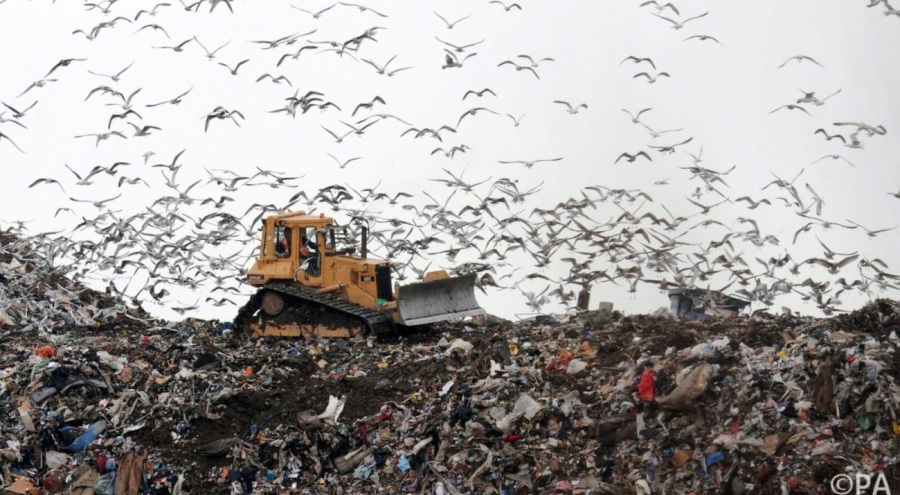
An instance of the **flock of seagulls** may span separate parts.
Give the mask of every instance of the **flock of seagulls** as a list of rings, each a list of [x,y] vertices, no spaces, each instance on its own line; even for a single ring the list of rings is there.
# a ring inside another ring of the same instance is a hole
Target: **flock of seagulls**
[[[642,148],[624,151],[609,166],[644,167],[672,161],[688,165],[674,167],[694,188],[679,207],[655,200],[650,190],[617,188],[609,184],[574,183],[570,198],[550,205],[536,201],[545,183],[532,181],[526,172],[535,167],[564,167],[566,156],[515,157],[496,161],[500,165],[521,165],[526,173],[497,178],[486,165],[455,171],[448,165],[418,191],[391,190],[378,184],[334,183],[311,191],[302,181],[304,174],[257,167],[255,173],[239,174],[227,168],[207,168],[188,147],[162,162],[152,158],[163,150],[145,151],[142,160],[124,156],[114,162],[89,166],[60,163],[67,171],[34,178],[29,189],[57,188],[70,203],[55,211],[68,225],[60,231],[34,234],[20,220],[10,229],[32,238],[74,280],[89,281],[100,272],[109,292],[135,304],[157,303],[187,314],[204,305],[241,305],[249,290],[235,281],[256,252],[259,221],[267,214],[293,209],[332,213],[354,230],[368,226],[374,251],[393,260],[396,280],[403,281],[440,266],[455,273],[477,272],[481,292],[517,291],[530,311],[539,312],[551,305],[573,308],[577,291],[606,283],[633,294],[641,284],[660,288],[701,287],[733,293],[771,307],[782,294],[795,294],[828,315],[841,310],[841,295],[851,291],[873,296],[900,288],[900,278],[884,260],[868,257],[859,249],[834,252],[818,237],[835,228],[873,238],[898,228],[869,221],[834,220],[825,200],[800,172],[789,181],[776,177],[757,193],[733,198],[727,171],[703,162],[701,137],[686,134],[687,126],[662,130],[651,128],[652,106],[635,111],[623,108],[622,122],[649,134]],[[506,113],[496,102],[505,88],[476,85],[445,104],[471,105],[454,121],[424,124],[389,113],[391,97],[371,93],[355,101],[333,101],[324,88],[306,89],[301,67],[305,57],[329,53],[339,64],[356,64],[385,78],[408,78],[416,68],[403,52],[381,56],[376,48],[394,13],[339,1],[318,9],[291,5],[299,21],[313,23],[314,30],[262,40],[221,40],[206,47],[194,33],[169,33],[163,20],[181,10],[166,1],[140,10],[118,0],[83,3],[99,23],[72,31],[73,43],[101,43],[111,30],[129,29],[149,47],[211,63],[224,78],[247,78],[269,93],[283,91],[283,106],[273,109],[234,108],[225,101],[197,119],[206,133],[214,136],[224,120],[241,129],[243,123],[270,113],[292,119],[320,119],[321,137],[335,149],[374,128],[395,127],[396,141],[437,140],[430,153],[453,163],[473,150],[464,140],[472,121],[500,118],[506,127],[519,127],[525,114]],[[143,87],[134,88],[129,72],[140,60],[113,69],[90,56],[49,62],[50,70],[15,96],[0,94],[0,155],[5,162],[28,152],[6,133],[28,133],[36,122],[31,116],[48,91],[81,72],[103,80],[80,103],[110,107],[106,129],[72,135],[92,140],[95,149],[113,138],[140,145],[170,131],[143,118],[157,112],[177,112],[181,103],[198,96],[191,81],[174,98],[143,104]],[[452,16],[434,11],[433,67],[464,71],[467,60],[490,58],[485,38],[453,39],[475,14]],[[823,150],[839,142],[848,149],[863,150],[867,141],[887,135],[885,125],[851,120],[817,124],[813,134],[823,136]],[[540,75],[565,70],[560,57],[522,54],[489,65],[535,84],[544,83]],[[635,6],[678,30],[713,25],[714,12],[684,15],[675,4],[649,0]],[[815,91],[800,90],[803,96],[768,112],[781,119],[783,109],[817,119],[815,110],[843,93],[837,87],[820,98]],[[766,232],[750,214],[779,208],[805,223],[788,237]],[[319,20],[333,16],[361,18],[384,24],[329,40]],[[625,54],[621,61],[640,70],[630,78],[652,84],[673,77],[648,56]],[[240,16],[242,6],[229,0],[199,0],[189,5],[181,2],[184,12]],[[368,157],[339,152],[325,152],[337,170],[363,166]],[[155,201],[132,212],[125,211],[134,187],[160,192]],[[584,101],[550,100],[576,120],[593,109]],[[794,259],[788,249],[814,236],[822,254]],[[492,0],[491,16],[515,16],[529,6]],[[817,60],[801,53],[772,68],[785,71],[800,63],[828,70]],[[715,215],[725,205],[747,209],[745,214],[731,220]],[[175,286],[195,292],[193,302],[174,299]],[[848,158],[830,151],[813,163],[828,159],[856,167]],[[696,32],[683,40],[712,41],[725,48],[715,36]],[[763,247],[781,253],[766,260],[750,253]],[[264,69],[256,51],[272,51],[276,55]],[[884,3],[885,15],[900,15],[884,0],[871,2],[870,8]],[[886,193],[900,200],[900,192]]]

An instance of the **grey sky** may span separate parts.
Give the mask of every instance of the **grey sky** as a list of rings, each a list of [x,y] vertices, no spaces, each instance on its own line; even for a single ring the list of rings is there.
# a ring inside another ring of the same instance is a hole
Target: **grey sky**
[[[703,148],[701,166],[722,172],[736,166],[719,188],[727,198],[769,198],[772,204],[749,210],[744,203],[726,203],[686,222],[672,236],[710,217],[738,231],[737,216],[756,219],[762,235],[777,236],[778,246],[735,241],[735,254],[742,254],[755,274],[765,270],[755,261],[789,253],[797,263],[822,254],[817,235],[832,249],[882,260],[897,274],[899,229],[870,238],[861,230],[814,228],[792,243],[796,229],[810,222],[774,196],[787,196],[766,185],[777,176],[789,181],[803,171],[794,184],[806,206],[813,196],[806,183],[825,200],[821,218],[846,224],[847,218],[873,230],[897,226],[900,183],[895,161],[900,151],[900,107],[896,98],[900,16],[884,16],[885,4],[868,9],[866,1],[677,2],[682,19],[710,12],[678,29],[638,1],[519,2],[522,11],[482,1],[447,2],[383,1],[365,3],[388,18],[339,4],[315,19],[283,2],[234,0],[232,15],[223,1],[211,14],[208,2],[195,13],[185,12],[180,3],[101,31],[93,42],[78,33],[121,15],[130,19],[153,2],[115,2],[107,15],[74,2],[8,0],[0,5],[0,100],[18,109],[39,101],[20,121],[28,130],[7,122],[0,127],[26,154],[0,139],[0,162],[8,172],[0,221],[24,220],[30,232],[70,230],[85,217],[97,216],[93,206],[66,198],[97,200],[124,195],[110,204],[120,217],[143,211],[158,197],[173,193],[158,169],[143,165],[143,152],[156,151],[149,164],[168,162],[185,148],[176,182],[183,188],[202,178],[190,195],[200,199],[228,194],[237,200],[222,209],[239,216],[253,203],[284,203],[297,189],[256,186],[225,194],[208,180],[206,169],[227,169],[246,176],[260,167],[284,172],[312,197],[322,186],[337,184],[416,194],[415,205],[428,204],[424,190],[442,202],[452,190],[428,179],[448,178],[442,167],[471,182],[489,181],[474,190],[482,199],[497,178],[512,178],[523,191],[542,185],[525,203],[496,208],[494,214],[528,216],[534,208],[549,209],[570,198],[581,199],[585,186],[642,190],[652,197],[636,214],[664,215],[663,204],[677,217],[701,212],[686,199],[703,183],[686,170]],[[139,89],[130,121],[163,129],[139,138],[121,118],[111,125],[130,137],[99,142],[75,135],[105,132],[117,98],[88,92],[104,84],[127,95]],[[594,286],[593,303],[607,299],[628,312],[651,311],[667,302],[653,285],[633,293],[621,282]],[[386,119],[337,144],[322,128],[338,131],[372,113],[389,113],[420,127],[456,126],[457,133],[442,133],[443,141],[400,135],[410,126]],[[356,51],[345,55],[308,50],[276,67],[279,57],[314,41],[345,41],[375,26],[384,27]],[[295,118],[273,113],[296,91],[318,90],[342,109],[312,110]],[[100,173],[92,186],[78,186],[65,164],[80,172],[118,161],[131,162],[117,173],[144,179],[154,187],[115,185],[119,178]],[[478,300],[490,311],[508,317],[528,311],[519,290],[490,290]],[[813,131],[820,128],[849,137],[854,128],[832,125],[843,120],[885,126],[886,135],[859,134],[866,149],[850,149]],[[519,269],[502,283],[509,286],[535,270],[531,256],[517,254],[497,269],[498,277]],[[860,278],[855,262],[833,277],[822,267],[807,264],[790,280]],[[477,53],[458,68],[442,69],[446,46],[434,37],[459,45],[480,42],[462,54]],[[500,63],[523,54],[554,58],[535,68],[540,77]],[[697,227],[678,240],[705,244],[726,234],[724,226]],[[584,211],[598,224],[617,219],[624,211],[608,200]],[[629,55],[652,58],[658,70],[671,74],[651,84],[633,75],[653,69],[646,63],[621,62]],[[204,133],[204,116],[218,106],[239,110],[247,120],[214,120]],[[803,97],[802,89],[822,98],[841,90],[821,106],[774,110]],[[172,46],[195,36],[211,51],[228,42],[211,62],[193,40],[180,53],[151,47]],[[684,129],[655,138],[621,111],[649,108],[640,120],[655,130]],[[384,203],[370,206],[380,217],[414,219],[407,209]],[[19,95],[61,59],[87,58],[55,70],[46,85]],[[292,45],[265,50],[257,42],[312,31]],[[553,278],[567,275],[566,246],[543,274]],[[873,295],[896,297],[896,292],[843,295],[843,308],[852,308]],[[173,305],[203,300],[208,293],[173,290]],[[413,67],[388,78],[361,59],[381,64],[396,55],[389,68]],[[644,150],[654,161],[615,162],[620,153]],[[438,256],[413,261],[414,265],[452,268],[454,263]],[[455,211],[478,200],[460,190],[450,201]],[[378,95],[388,103],[351,115],[355,106]],[[215,210],[195,203],[179,209],[196,219]],[[207,308],[199,315],[230,319],[234,307]],[[778,302],[814,314],[816,307],[786,296]],[[255,80],[264,73],[287,76],[293,86]],[[471,148],[451,159],[434,150],[463,144]],[[51,185],[26,187],[40,177],[59,179],[68,194]],[[179,106],[146,107],[178,96],[193,87]],[[203,252],[212,256],[234,252],[235,246],[207,246]],[[702,189],[698,202],[707,205],[722,201],[716,193]],[[497,162],[557,158],[564,160],[525,166]],[[461,99],[465,91],[486,88],[498,95]],[[542,280],[524,280],[521,289],[540,292],[547,283]],[[87,72],[114,74],[134,62],[117,83]],[[647,147],[677,144],[693,138],[670,155]],[[295,1],[293,5],[310,10],[324,9],[329,3]],[[500,115],[482,111],[457,123],[467,109],[484,106]],[[571,115],[556,100],[588,105]],[[613,271],[617,265],[599,257],[592,268]],[[683,39],[699,34],[713,36],[723,44]],[[233,77],[219,62],[233,65],[250,58]],[[824,67],[808,61],[783,63],[795,54],[812,57]],[[341,160],[362,157],[340,170],[327,152]],[[471,15],[449,30],[434,11],[451,21]],[[153,22],[163,26],[172,39],[153,29],[137,29]],[[856,168],[841,160],[813,161],[834,153],[847,158]],[[471,248],[456,258],[457,263],[478,258]],[[713,289],[729,283],[725,272],[713,280]],[[684,267],[697,261],[683,245]],[[487,236],[499,230],[489,218],[484,231]],[[160,306],[147,305],[163,316],[175,316]],[[561,311],[563,306],[555,300],[544,311]],[[633,212],[642,202],[619,204]],[[65,205],[77,215],[54,212]],[[644,267],[646,278],[660,277]]]

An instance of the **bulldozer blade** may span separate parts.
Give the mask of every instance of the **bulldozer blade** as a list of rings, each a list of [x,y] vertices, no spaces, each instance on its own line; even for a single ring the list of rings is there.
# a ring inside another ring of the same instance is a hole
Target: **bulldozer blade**
[[[460,319],[469,316],[484,315],[485,311],[478,304],[475,298],[475,291],[476,273],[466,275],[427,282],[420,282],[398,287],[397,310],[401,324],[408,326],[421,325],[443,321]]]

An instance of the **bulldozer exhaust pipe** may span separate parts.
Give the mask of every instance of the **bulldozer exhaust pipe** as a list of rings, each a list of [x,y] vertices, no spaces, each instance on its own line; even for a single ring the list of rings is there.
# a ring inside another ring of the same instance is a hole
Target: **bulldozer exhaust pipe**
[[[368,228],[363,225],[361,232],[361,251],[360,255],[362,259],[367,257],[367,248],[368,232]]]

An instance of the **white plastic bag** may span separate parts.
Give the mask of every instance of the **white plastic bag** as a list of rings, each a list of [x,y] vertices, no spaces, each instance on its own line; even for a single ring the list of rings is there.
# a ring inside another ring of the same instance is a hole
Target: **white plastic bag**
[[[523,392],[518,399],[513,408],[512,414],[523,414],[526,419],[532,419],[542,408],[541,404],[536,401],[526,393]]]

